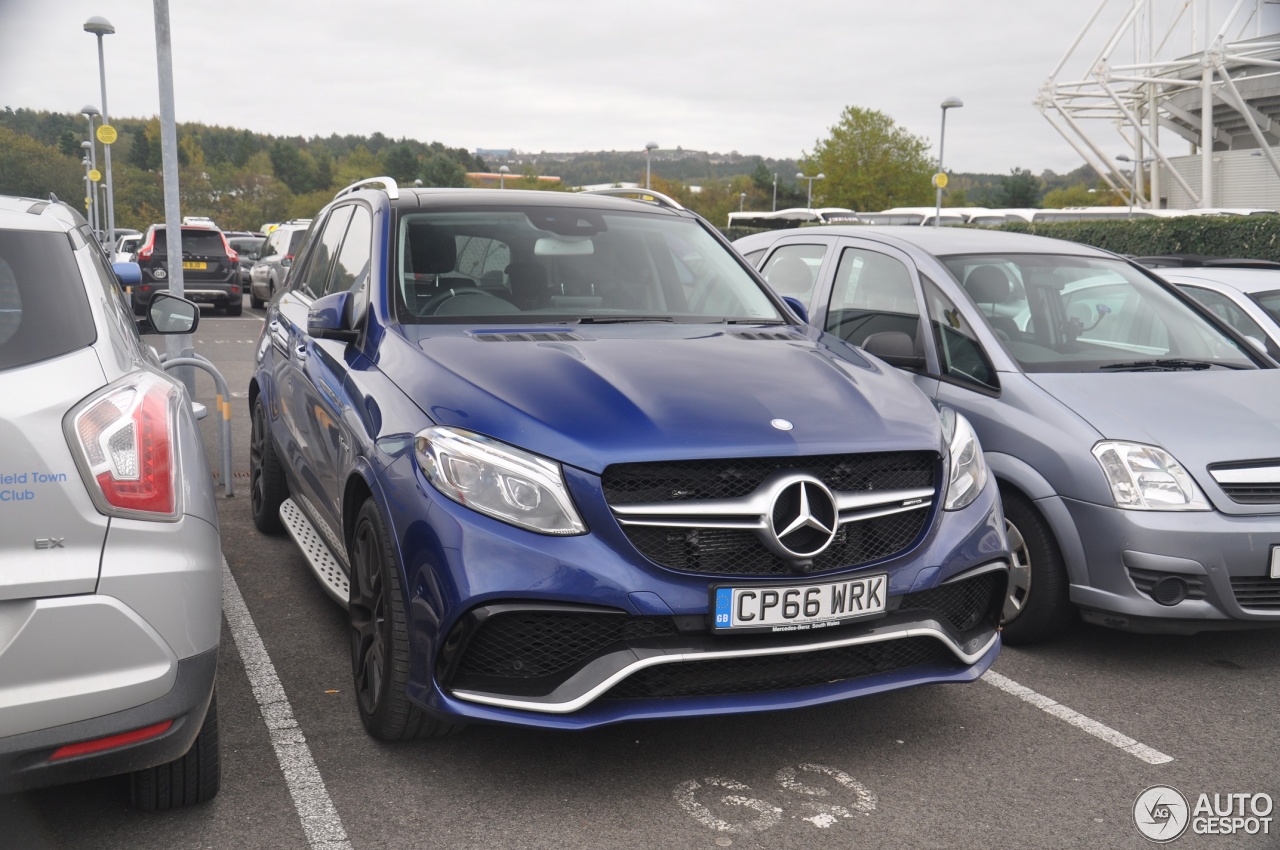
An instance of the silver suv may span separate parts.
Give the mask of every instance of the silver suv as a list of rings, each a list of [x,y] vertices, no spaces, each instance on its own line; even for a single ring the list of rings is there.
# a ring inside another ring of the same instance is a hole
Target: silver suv
[[[293,219],[272,230],[259,252],[259,256],[251,270],[249,287],[251,307],[261,308],[283,289],[286,278],[295,256],[311,223],[311,219]]]
[[[0,793],[111,775],[131,774],[133,802],[142,809],[166,809],[208,800],[217,793],[220,774],[214,682],[220,631],[221,551],[212,479],[190,402],[181,384],[167,376],[139,332],[184,333],[196,329],[200,309],[191,302],[161,293],[149,300],[147,316],[135,321],[119,285],[141,280],[136,263],[111,264],[81,216],[63,204],[0,195],[0,507]]]

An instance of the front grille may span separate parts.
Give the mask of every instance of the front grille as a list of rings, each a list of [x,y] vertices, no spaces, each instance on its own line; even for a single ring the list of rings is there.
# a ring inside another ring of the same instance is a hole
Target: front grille
[[[528,611],[496,614],[485,621],[469,643],[458,667],[459,674],[522,679],[532,679],[562,673],[612,645],[620,642],[673,635],[678,633],[670,617],[634,617],[623,614]]]
[[[1233,501],[1240,504],[1253,505],[1280,504],[1280,483],[1257,483],[1253,484],[1219,484],[1225,494]]]
[[[929,452],[885,453],[779,458],[759,458],[618,464],[606,468],[601,479],[607,502],[613,506],[650,502],[683,501],[738,498],[751,494],[769,477],[780,470],[805,472],[819,479],[831,490],[852,492],[933,487],[938,456]]]
[[[971,578],[942,585],[930,590],[906,594],[896,611],[930,611],[936,614],[958,632],[964,633],[978,625],[984,619],[984,615],[998,611],[1003,601],[1000,596],[1005,584],[1004,576],[997,572],[989,572]]]
[[[1231,577],[1231,584],[1237,603],[1243,608],[1274,610],[1280,609],[1280,580],[1263,577]]]
[[[926,637],[916,637],[817,651],[769,656],[696,661],[654,666],[635,673],[609,691],[604,698],[632,699],[727,695],[772,692],[852,680],[870,675],[900,670],[919,665],[947,662],[959,664],[942,642]]]
[[[683,572],[746,576],[792,576],[796,574],[794,563],[778,556],[767,549],[753,532],[739,530],[642,526],[623,526],[629,539],[644,556],[666,568]],[[806,573],[818,573],[864,564],[896,554],[908,548],[922,530],[930,514],[926,508],[842,525],[831,545],[814,559]]]
[[[806,473],[822,481],[831,491],[861,493],[893,489],[934,488],[938,457],[928,451],[782,458],[760,458],[624,464],[607,467],[601,481],[608,503],[615,507],[645,503],[672,503],[743,498],[755,492],[769,478],[780,472]],[[681,572],[744,576],[785,576],[797,573],[796,564],[769,551],[754,532],[736,529],[624,524],[622,529],[640,553],[658,565]],[[925,508],[843,524],[831,545],[803,569],[810,574],[856,566],[897,555],[909,548],[924,531],[932,510]]]

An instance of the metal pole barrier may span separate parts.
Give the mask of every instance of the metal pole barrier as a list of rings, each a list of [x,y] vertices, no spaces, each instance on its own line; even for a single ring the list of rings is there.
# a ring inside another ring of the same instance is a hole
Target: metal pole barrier
[[[204,370],[213,377],[217,391],[215,404],[221,417],[220,430],[220,445],[222,476],[224,480],[224,492],[227,499],[234,496],[232,476],[232,450],[230,418],[231,414],[230,393],[225,380],[211,362],[193,351],[192,356],[163,359],[162,366],[166,370],[176,367],[195,367]]]

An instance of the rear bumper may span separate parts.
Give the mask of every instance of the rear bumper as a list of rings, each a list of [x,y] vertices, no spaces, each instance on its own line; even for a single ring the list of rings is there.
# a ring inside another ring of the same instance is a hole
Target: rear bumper
[[[214,648],[176,663],[176,674],[171,688],[161,697],[131,708],[81,721],[0,738],[0,793],[8,793],[126,773],[166,763],[186,754],[198,734],[214,692],[218,650]],[[68,744],[94,740],[144,728],[170,720],[174,721],[167,730],[154,738],[106,751],[51,761],[50,756],[59,748]]]

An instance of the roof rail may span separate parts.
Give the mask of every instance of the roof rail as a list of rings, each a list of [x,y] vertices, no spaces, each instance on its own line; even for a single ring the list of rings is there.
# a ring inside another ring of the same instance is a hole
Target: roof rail
[[[355,191],[361,187],[369,185],[380,184],[384,186],[387,195],[390,200],[397,200],[399,197],[399,189],[398,185],[394,179],[388,176],[381,176],[379,177],[369,178],[357,181],[340,190],[335,194],[334,199],[338,198]]]
[[[666,195],[647,189],[643,189],[636,187],[610,187],[608,188],[581,190],[581,194],[596,194],[628,198],[672,209],[681,210],[685,209],[681,204]]]

